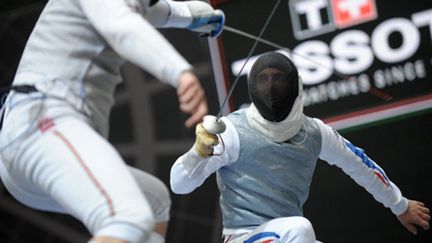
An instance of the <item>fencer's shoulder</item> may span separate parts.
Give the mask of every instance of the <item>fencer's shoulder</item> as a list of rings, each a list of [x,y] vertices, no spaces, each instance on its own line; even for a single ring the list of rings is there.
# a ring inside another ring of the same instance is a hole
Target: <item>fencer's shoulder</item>
[[[334,128],[327,124],[325,122],[318,118],[311,118],[316,124],[318,127],[321,134],[322,140],[325,141],[325,145],[326,144],[333,143],[329,141],[343,141],[343,138]]]
[[[329,126],[325,124],[321,119],[314,117],[310,117],[306,116],[306,119],[310,121],[308,122],[310,122],[317,125],[320,129],[327,127]]]
[[[316,122],[320,121],[320,119],[308,116],[304,114],[303,115],[304,120],[308,121],[309,122]]]
[[[304,117],[303,119],[304,125],[307,126],[312,127],[310,128],[320,129],[325,125],[323,121],[318,118],[312,117],[305,115],[302,116]]]

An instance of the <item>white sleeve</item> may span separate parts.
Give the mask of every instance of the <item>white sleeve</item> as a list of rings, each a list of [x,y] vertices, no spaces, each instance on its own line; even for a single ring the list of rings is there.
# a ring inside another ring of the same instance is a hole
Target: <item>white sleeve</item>
[[[188,5],[184,2],[179,2],[168,0],[159,0],[155,5],[148,9],[149,10],[145,13],[145,17],[155,26],[159,28],[168,28],[172,27],[177,28],[186,28],[192,23],[193,19],[192,13]]]
[[[226,125],[226,129],[224,133],[220,134],[220,142],[214,149],[214,155],[208,158],[201,158],[196,152],[194,146],[186,153],[179,157],[171,168],[170,179],[171,190],[177,194],[186,194],[191,192],[203,184],[203,183],[209,176],[220,168],[236,161],[239,155],[239,138],[236,130],[232,123],[227,118],[222,118],[222,119]]]
[[[169,83],[177,88],[177,79],[182,72],[193,68],[158,31],[144,18],[138,5],[134,1],[118,0],[79,0],[84,13],[98,32],[120,56],[150,73],[160,80]]]
[[[390,208],[395,215],[399,215],[405,212],[408,206],[408,200],[402,196],[401,192],[397,186],[388,179],[383,169],[378,166],[374,161],[370,159],[362,149],[355,146],[350,142],[339,134],[329,126],[324,124],[321,120],[315,119],[319,123],[322,136],[322,149],[319,157],[329,163],[329,164],[338,166],[358,184],[364,188],[378,201],[382,203],[385,207]]]

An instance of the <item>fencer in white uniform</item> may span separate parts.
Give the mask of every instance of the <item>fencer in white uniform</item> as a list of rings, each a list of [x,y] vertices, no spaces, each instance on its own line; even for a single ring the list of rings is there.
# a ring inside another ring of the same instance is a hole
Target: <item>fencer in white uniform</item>
[[[415,225],[429,229],[429,209],[422,203],[404,198],[398,187],[390,181],[383,170],[359,148],[355,146],[317,118],[311,118],[303,115],[302,92],[302,84],[297,69],[288,57],[276,52],[262,54],[253,65],[248,77],[248,88],[252,103],[250,107],[240,109],[220,119],[225,123],[226,130],[218,136],[208,133],[202,124],[196,126],[196,142],[191,150],[178,158],[171,170],[171,189],[177,194],[187,194],[199,187],[212,173],[217,172],[217,181],[220,194],[220,203],[223,219],[224,243],[248,243],[269,242],[292,243],[316,243],[316,238],[312,225],[303,215],[303,205],[308,197],[310,185],[317,160],[321,159],[339,167],[357,183],[371,193],[375,199],[393,212],[405,227],[416,233]]]
[[[164,235],[169,218],[170,200],[167,188],[161,181],[147,173],[127,166],[114,147],[107,141],[109,113],[114,101],[113,95],[116,87],[121,81],[120,67],[126,60],[147,71],[160,80],[178,89],[180,108],[191,115],[185,124],[189,127],[197,123],[207,111],[206,97],[198,79],[192,72],[192,67],[154,27],[187,28],[201,35],[216,36],[222,29],[224,16],[220,10],[214,10],[209,4],[199,1],[178,2],[167,0],[49,0],[46,5],[25,47],[13,84],[1,111],[2,125],[0,136],[0,174],[5,187],[17,200],[30,207],[42,210],[67,213],[82,221],[93,236],[90,242],[153,242],[164,242]]]

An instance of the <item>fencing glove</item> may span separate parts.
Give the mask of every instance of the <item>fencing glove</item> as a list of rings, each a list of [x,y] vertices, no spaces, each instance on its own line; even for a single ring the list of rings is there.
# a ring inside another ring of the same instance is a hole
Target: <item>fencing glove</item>
[[[220,10],[215,10],[208,4],[204,2],[198,1],[185,1],[190,10],[192,16],[192,20],[191,24],[187,27],[188,29],[198,33],[202,37],[216,37],[222,32],[225,21],[225,17],[224,13]]]
[[[194,146],[197,153],[200,157],[205,158],[210,157],[213,153],[213,146],[217,145],[219,143],[218,138],[216,135],[208,133],[204,128],[201,122],[196,127],[195,131],[196,137],[195,144]]]

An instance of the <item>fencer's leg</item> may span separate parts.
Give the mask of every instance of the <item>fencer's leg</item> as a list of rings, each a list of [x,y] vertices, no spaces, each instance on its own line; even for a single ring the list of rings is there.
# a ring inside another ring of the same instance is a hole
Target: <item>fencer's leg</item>
[[[292,217],[288,218],[285,218],[281,220],[284,224],[288,225],[292,225],[292,227],[286,231],[282,238],[281,242],[300,243],[300,242],[304,243],[311,242],[309,243],[314,243],[316,242],[316,238],[315,233],[311,224],[310,221],[303,217]]]
[[[232,243],[252,243],[261,242],[264,240],[273,240],[277,242],[284,243],[316,243],[315,233],[310,222],[306,218],[302,217],[286,217],[274,219],[263,224],[251,232],[243,235],[239,237],[234,237],[227,242]]]
[[[155,226],[152,234],[149,243],[163,243],[166,232],[170,214],[171,202],[169,191],[165,184],[160,180],[154,176],[148,173],[138,169],[132,167],[128,167],[131,173],[138,184],[140,189],[150,204],[155,220]]]
[[[7,148],[12,152],[2,155],[2,160],[7,159],[0,171],[7,187],[11,194],[21,202],[31,207],[42,210],[67,213],[81,220],[98,241],[121,241],[131,243],[147,243],[152,234],[154,223],[153,211],[127,166],[111,144],[110,144],[87,124],[86,118],[78,113],[65,102],[57,100],[44,100],[47,108],[43,113],[44,119],[34,117],[34,109],[41,115],[40,105],[33,103],[15,108],[7,117],[8,121],[2,130],[1,143],[8,144],[8,140],[12,140],[19,136],[30,125],[38,123],[39,129],[20,139],[19,143],[12,144]]]
[[[54,121],[53,127],[39,136],[35,141],[30,141],[22,147],[26,149],[21,154],[21,163],[13,164],[22,167],[15,171],[21,175],[14,175],[27,180],[46,196],[51,198],[67,212],[82,221],[93,235],[95,240],[101,243],[112,242],[119,240],[130,243],[137,243],[146,242],[152,233],[154,222],[154,218],[149,203],[145,198],[128,168],[113,146],[91,128],[82,120],[65,118],[60,121]],[[52,210],[47,204],[45,210]],[[36,163],[29,163],[32,161],[39,161]]]

